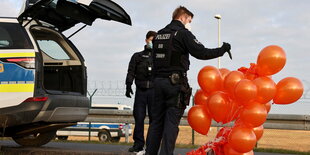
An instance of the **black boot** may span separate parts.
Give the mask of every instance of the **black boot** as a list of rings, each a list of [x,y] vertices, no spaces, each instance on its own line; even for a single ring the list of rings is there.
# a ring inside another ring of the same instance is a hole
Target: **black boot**
[[[143,147],[138,147],[140,146],[133,145],[132,147],[127,150],[130,152],[138,152],[143,150]]]

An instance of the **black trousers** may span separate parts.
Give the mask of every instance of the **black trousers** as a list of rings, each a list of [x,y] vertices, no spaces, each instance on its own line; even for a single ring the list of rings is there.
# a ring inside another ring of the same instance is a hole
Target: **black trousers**
[[[180,119],[182,118],[184,112],[184,108],[177,108],[176,106],[179,99],[180,91],[180,85],[172,85],[169,78],[155,78],[154,81],[154,93],[155,100],[151,107],[152,111],[151,115],[152,119],[147,135],[146,154],[151,155],[157,155],[161,144],[161,148],[160,153],[162,155],[173,155],[174,150],[176,141],[179,131],[178,127],[180,123]]]
[[[146,116],[146,109],[147,109],[149,117],[150,123],[152,120],[150,116],[151,110],[150,111],[151,106],[150,105],[154,100],[154,89],[152,88],[146,89],[142,89],[137,87],[136,89],[134,105],[133,113],[135,121],[135,126],[133,135],[134,143],[135,147],[143,148],[145,144],[144,133],[144,120]]]

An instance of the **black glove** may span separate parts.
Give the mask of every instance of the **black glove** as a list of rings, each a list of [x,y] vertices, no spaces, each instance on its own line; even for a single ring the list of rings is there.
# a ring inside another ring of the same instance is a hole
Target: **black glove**
[[[226,51],[229,55],[230,59],[232,59],[232,55],[230,51],[231,49],[231,45],[229,43],[223,42],[223,44],[221,48],[224,52],[225,53]]]
[[[126,95],[125,93],[126,97],[131,98],[131,94],[133,94],[133,89],[132,91],[131,85],[126,85]]]

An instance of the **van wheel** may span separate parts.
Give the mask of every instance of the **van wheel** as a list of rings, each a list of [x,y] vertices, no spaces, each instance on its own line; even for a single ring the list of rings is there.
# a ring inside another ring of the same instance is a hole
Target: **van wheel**
[[[103,142],[107,142],[111,141],[111,137],[109,132],[105,130],[101,131],[100,131],[98,135],[100,141]]]
[[[120,137],[112,137],[111,140],[111,142],[120,142]]]
[[[67,140],[68,138],[68,136],[57,136],[57,139],[60,140]]]
[[[25,146],[29,146],[33,147],[40,146],[46,144],[52,140],[56,135],[56,131],[49,131],[51,132],[46,132],[33,134],[24,136],[13,136],[12,139],[17,143],[20,145]]]

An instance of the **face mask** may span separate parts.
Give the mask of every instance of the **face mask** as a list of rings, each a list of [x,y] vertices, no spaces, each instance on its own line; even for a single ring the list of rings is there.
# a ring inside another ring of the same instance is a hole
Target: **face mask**
[[[153,46],[152,42],[148,42],[147,44],[147,48],[152,49]]]
[[[188,24],[185,24],[185,28],[189,30],[190,31],[191,31],[191,27],[190,23],[186,23]]]

